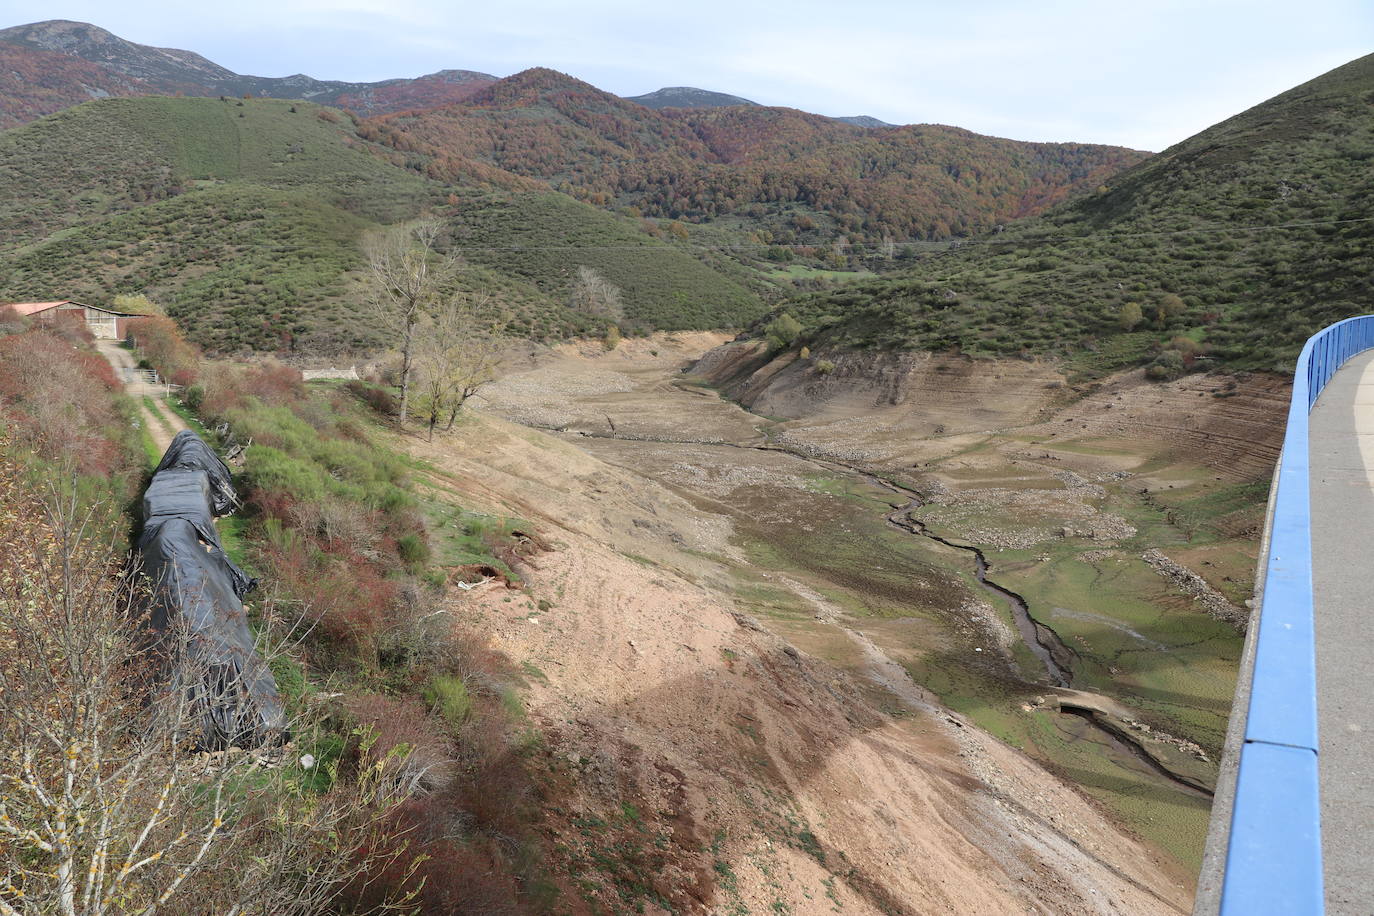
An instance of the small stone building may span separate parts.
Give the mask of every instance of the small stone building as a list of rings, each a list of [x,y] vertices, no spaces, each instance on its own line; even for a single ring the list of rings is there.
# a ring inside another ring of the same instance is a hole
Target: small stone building
[[[123,313],[103,307],[89,305],[70,300],[47,302],[33,302],[0,304],[0,310],[10,309],[21,316],[30,317],[37,321],[82,320],[96,338],[113,339],[123,339],[126,335],[126,323],[130,318],[144,317],[130,313]]]

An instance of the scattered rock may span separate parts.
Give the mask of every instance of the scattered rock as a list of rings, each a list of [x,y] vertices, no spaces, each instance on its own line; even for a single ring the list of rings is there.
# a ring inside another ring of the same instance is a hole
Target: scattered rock
[[[1141,558],[1163,576],[1203,605],[1207,612],[1216,619],[1230,623],[1243,633],[1250,619],[1248,611],[1234,605],[1200,576],[1165,555],[1162,551],[1153,548],[1142,553]],[[1247,608],[1252,603],[1247,599]]]
[[[756,618],[741,612],[735,611],[732,615],[738,625],[743,628],[758,632],[765,632],[763,628]]]

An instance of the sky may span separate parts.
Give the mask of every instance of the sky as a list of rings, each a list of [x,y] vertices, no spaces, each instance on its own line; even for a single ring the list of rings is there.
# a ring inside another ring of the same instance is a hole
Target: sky
[[[637,95],[665,86],[688,85],[833,116],[867,114],[892,123],[941,123],[1020,140],[1108,143],[1156,151],[1323,72],[1374,51],[1374,0],[969,0],[965,3],[879,0],[701,0],[672,4],[630,0],[500,0],[479,4],[456,0],[241,0],[230,3],[147,2],[143,0],[0,0],[0,27],[58,17],[91,22],[134,42],[192,50],[238,73],[277,77],[302,72],[317,78],[365,81],[416,76],[442,69],[469,69],[505,76],[533,66],[553,67],[618,95]]]

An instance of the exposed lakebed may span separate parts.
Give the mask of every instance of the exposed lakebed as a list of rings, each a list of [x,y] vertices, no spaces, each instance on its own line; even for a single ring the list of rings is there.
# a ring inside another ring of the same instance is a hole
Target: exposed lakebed
[[[669,486],[705,513],[727,517],[733,526],[730,587],[740,607],[807,650],[842,664],[853,655],[851,632],[860,634],[948,707],[1030,754],[1107,806],[1119,819],[1188,866],[1199,857],[1241,641],[1234,628],[1209,617],[1139,556],[1149,547],[1182,547],[1230,562],[1220,584],[1244,575],[1245,546],[1219,534],[1205,537],[1180,532],[1159,497],[1141,499],[1138,475],[1168,473],[1188,498],[1225,513],[1245,506],[1198,468],[1158,455],[1110,451],[1110,443],[1060,443],[1041,451],[1033,428],[921,443],[923,461],[905,460],[895,434],[891,457],[856,464],[822,441],[811,447],[795,426],[750,414],[709,390],[681,383],[674,366],[625,360],[605,392],[580,382],[559,397],[559,381],[578,370],[570,360],[521,375],[519,392],[496,393],[497,413],[563,433],[566,439],[600,458]]]

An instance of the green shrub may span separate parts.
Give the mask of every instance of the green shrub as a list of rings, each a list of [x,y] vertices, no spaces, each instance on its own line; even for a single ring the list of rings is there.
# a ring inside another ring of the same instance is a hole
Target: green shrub
[[[1165,350],[1158,355],[1147,368],[1146,373],[1147,378],[1156,381],[1167,381],[1177,379],[1185,373],[1184,355],[1176,350]]]
[[[424,692],[424,700],[429,707],[443,717],[450,726],[456,729],[466,722],[472,712],[473,702],[471,696],[462,680],[456,677],[440,674],[432,679]]]
[[[397,539],[397,553],[404,562],[410,565],[421,565],[427,562],[431,554],[430,549],[425,539],[420,534],[406,534]]]
[[[776,350],[785,349],[795,342],[802,332],[802,324],[789,313],[785,312],[767,324],[765,333],[771,349]]]
[[[244,475],[250,487],[269,494],[283,494],[295,501],[312,501],[322,499],[327,489],[325,478],[318,465],[297,459],[274,447],[255,443],[246,453]]]

